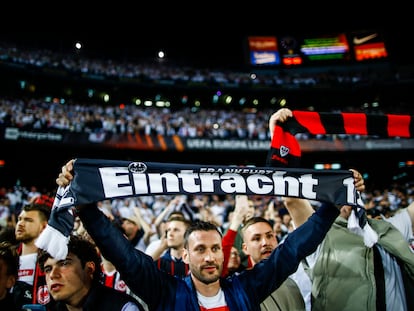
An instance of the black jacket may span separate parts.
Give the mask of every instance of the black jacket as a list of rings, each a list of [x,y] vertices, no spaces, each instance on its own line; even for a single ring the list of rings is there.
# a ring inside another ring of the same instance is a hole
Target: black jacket
[[[122,310],[123,306],[128,302],[133,302],[138,306],[140,310],[145,311],[144,307],[136,300],[131,296],[123,292],[118,291],[112,288],[105,286],[101,284],[95,284],[90,290],[88,294],[85,302],[83,306],[83,311],[111,311]],[[54,310],[59,311],[66,311],[68,310],[64,302],[57,302]]]

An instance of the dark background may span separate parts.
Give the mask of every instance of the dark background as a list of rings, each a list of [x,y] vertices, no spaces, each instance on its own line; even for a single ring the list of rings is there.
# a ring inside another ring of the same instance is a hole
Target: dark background
[[[0,39],[34,47],[52,49],[62,52],[72,51],[75,40],[83,42],[85,55],[105,58],[152,59],[159,49],[165,49],[168,58],[179,64],[186,64],[198,67],[236,69],[246,69],[245,42],[248,35],[277,35],[286,34],[297,35],[316,34],[371,29],[380,31],[384,34],[391,62],[404,66],[413,63],[412,42],[412,28],[406,4],[380,7],[378,3],[367,3],[368,8],[361,8],[360,3],[342,2],[321,5],[296,2],[282,3],[198,2],[194,5],[171,3],[120,5],[113,4],[96,7],[93,11],[84,9],[84,4],[61,4],[50,11],[44,11],[37,5],[37,14],[25,15],[21,13],[1,28]],[[25,184],[36,184],[54,188],[54,180],[63,164],[71,158],[86,157],[186,163],[231,164],[243,165],[247,164],[264,165],[266,153],[237,153],[221,152],[208,154],[204,152],[192,153],[168,153],[81,148],[77,146],[31,145],[10,144],[1,144],[0,151],[9,165],[0,170],[0,182],[13,183],[17,177]],[[353,167],[370,173],[368,183],[372,185],[390,183],[393,177],[399,173],[398,161],[413,160],[413,151],[398,152],[390,150],[386,152],[329,153],[303,154],[303,166],[309,166],[315,161],[341,161],[345,167]],[[414,109],[409,109],[408,114],[413,114]],[[25,7],[26,12],[30,12],[31,8]]]
[[[61,4],[54,9],[38,3],[23,6],[20,10],[5,10],[8,20],[1,21],[0,35],[4,38],[28,41],[34,44],[60,49],[70,49],[76,39],[84,42],[86,50],[97,55],[117,55],[129,57],[153,57],[158,49],[166,49],[170,58],[204,66],[239,66],[244,64],[243,46],[245,38],[250,35],[296,35],[321,34],[358,30],[377,30],[384,33],[393,59],[399,62],[413,61],[412,55],[412,19],[407,2],[395,1],[382,5],[377,2],[343,1],[332,3],[321,1],[304,2],[300,1],[249,1],[245,3],[238,1],[176,2],[164,1],[148,2],[114,3],[88,8],[82,3]]]

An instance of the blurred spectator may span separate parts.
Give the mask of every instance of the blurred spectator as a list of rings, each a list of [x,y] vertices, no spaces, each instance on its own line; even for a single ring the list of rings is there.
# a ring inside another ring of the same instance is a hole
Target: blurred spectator
[[[183,278],[188,275],[189,270],[189,266],[184,262],[182,258],[184,249],[184,235],[186,230],[190,225],[190,221],[186,220],[183,215],[179,216],[173,216],[168,219],[166,224],[165,239],[166,243],[160,245],[160,250],[156,251],[157,254],[163,254],[158,258],[153,258],[156,264],[159,269],[177,277]]]
[[[13,244],[7,241],[2,241],[0,244],[0,309],[6,311],[21,311],[23,305],[31,303],[31,296],[26,296],[26,291],[31,292],[31,287],[26,283],[18,281],[19,257]]]

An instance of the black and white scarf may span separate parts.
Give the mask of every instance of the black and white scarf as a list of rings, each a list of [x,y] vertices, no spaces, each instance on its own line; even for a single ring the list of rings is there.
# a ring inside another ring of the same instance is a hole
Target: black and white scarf
[[[354,186],[354,180],[351,172],[346,170],[320,170],[289,168],[259,167],[205,165],[110,160],[78,158],[74,163],[74,178],[68,186],[58,188],[48,225],[36,242],[37,247],[47,250],[55,259],[64,259],[67,254],[67,243],[69,235],[73,230],[75,206],[116,198],[134,197],[143,195],[188,194],[237,194],[296,197],[319,201],[332,203],[338,206],[345,205],[357,206],[363,204],[360,197]]]

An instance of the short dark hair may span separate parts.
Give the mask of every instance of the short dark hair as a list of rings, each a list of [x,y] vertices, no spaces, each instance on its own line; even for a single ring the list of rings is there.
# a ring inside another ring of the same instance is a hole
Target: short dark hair
[[[51,209],[49,205],[43,204],[32,203],[25,205],[23,208],[23,210],[27,212],[30,211],[38,211],[43,219],[42,220],[48,221],[50,217],[51,211]]]
[[[173,216],[168,218],[167,222],[176,221],[184,223],[187,229],[190,225],[191,227],[192,222],[183,217],[179,216],[177,216],[173,215]]]
[[[168,221],[173,218],[178,218],[185,219],[185,215],[180,211],[174,211],[172,212],[168,215],[167,220]]]
[[[93,277],[93,281],[101,282],[103,279],[103,273],[101,267],[102,260],[100,255],[94,243],[80,236],[75,235],[71,235],[69,239],[68,246],[68,253],[72,253],[78,257],[81,263],[82,267],[84,267],[86,263],[92,261],[95,265],[95,269]],[[48,252],[43,250],[39,249],[38,255],[38,259],[39,263],[41,269],[44,270],[44,265],[47,259],[52,257]]]
[[[15,276],[17,281],[19,266],[19,256],[17,252],[16,248],[11,242],[7,241],[2,241],[4,242],[0,242],[0,260],[2,260],[6,263],[6,267],[7,267],[6,271],[7,277],[11,275]]]
[[[220,237],[222,237],[222,233],[219,229],[214,223],[206,221],[198,220],[192,222],[190,226],[186,229],[186,231],[184,235],[184,245],[187,249],[188,245],[188,238],[191,233],[195,231],[215,231],[219,233]]]

